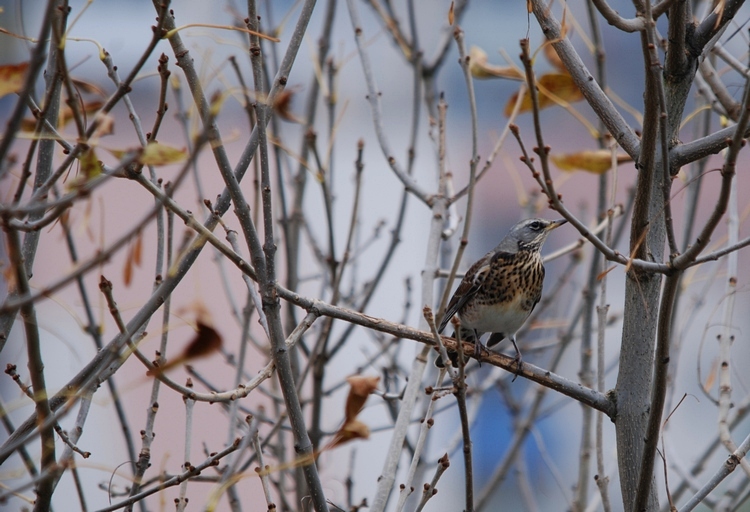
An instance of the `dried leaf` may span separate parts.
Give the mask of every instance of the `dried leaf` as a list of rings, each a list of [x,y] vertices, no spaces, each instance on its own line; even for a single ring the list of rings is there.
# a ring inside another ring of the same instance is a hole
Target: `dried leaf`
[[[380,378],[375,376],[363,376],[355,375],[347,378],[350,388],[349,394],[347,398],[345,412],[345,423],[354,420],[363,407],[371,392],[377,389]]]
[[[106,97],[105,91],[98,86],[94,84],[90,83],[78,78],[71,78],[72,82],[78,89],[84,93],[91,94],[95,94],[101,97]]]
[[[81,154],[80,161],[81,169],[83,177],[87,181],[101,174],[103,170],[101,162],[99,160],[93,147],[90,147]]]
[[[276,96],[273,104],[274,112],[283,119],[294,123],[303,124],[303,122],[294,115],[291,110],[291,106],[295,91],[290,88],[286,89]]]
[[[453,26],[455,19],[454,6],[454,2],[452,1],[450,5],[448,16],[448,19],[449,25]]]
[[[115,122],[114,117],[110,114],[98,113],[95,119],[97,123],[96,128],[90,140],[97,140],[103,136],[109,135],[114,133],[114,124]]]
[[[538,80],[538,92],[539,108],[541,109],[558,104],[547,93],[554,95],[558,101],[563,101],[569,103],[577,102],[583,99],[583,95],[573,81],[571,76],[565,73],[551,73],[540,76]],[[522,100],[519,113],[532,111],[533,107],[530,92],[527,89]],[[515,104],[517,100],[517,93],[506,103],[505,112],[506,117],[512,113]]]
[[[58,118],[58,129],[63,128],[67,123],[73,119],[73,110],[66,104],[61,106]],[[83,113],[88,115],[99,111],[103,105],[103,101],[90,101],[92,102],[83,103]],[[36,118],[26,118],[22,120],[21,126],[21,130],[27,132],[33,132],[36,126],[37,120]]]
[[[218,332],[211,326],[198,319],[197,324],[198,332],[185,349],[182,356],[187,360],[209,355],[220,348],[222,343],[222,338]]]
[[[61,107],[61,108],[58,120],[58,128],[62,128],[70,121],[74,118],[72,109],[66,104]],[[104,104],[102,101],[96,100],[97,101],[85,102],[83,104],[83,111],[82,113],[87,115],[98,112]]]
[[[472,46],[470,50],[469,61],[469,69],[472,76],[479,79],[502,78],[517,80],[523,80],[523,74],[515,68],[509,66],[503,67],[490,64],[487,61],[487,54],[480,48],[476,46]]]
[[[132,247],[126,256],[124,263],[123,272],[123,282],[126,287],[129,287],[132,281],[134,266],[132,255]]]
[[[187,152],[183,149],[179,149],[163,144],[156,142],[151,142],[146,146],[138,159],[139,163],[146,165],[155,165],[153,166],[166,165],[181,162],[187,158]]]
[[[550,155],[551,159],[560,170],[572,172],[571,171],[581,170],[596,174],[602,174],[611,168],[612,154],[610,150],[597,150],[595,151],[583,151],[574,153],[555,155]],[[626,154],[617,154],[617,164],[632,162],[632,158]]]
[[[142,243],[143,235],[141,231],[136,237],[135,241],[129,247],[125,260],[123,272],[123,281],[126,287],[130,285],[132,281],[133,272],[135,267],[141,267]]]
[[[357,419],[347,423],[337,432],[327,448],[330,449],[344,444],[356,439],[368,439],[370,434],[370,430],[368,426]]]
[[[550,42],[546,41],[543,46],[543,51],[546,58],[553,67],[562,73],[568,74],[568,72],[562,61],[553,46]]]
[[[19,92],[23,87],[25,80],[25,74],[28,67],[28,62],[17,64],[0,66],[0,98],[6,95]]]
[[[710,368],[710,370],[703,385],[703,388],[706,393],[710,393],[711,390],[715,384],[718,371],[718,360],[714,359]]]
[[[207,356],[220,349],[222,342],[222,337],[214,328],[199,318],[196,322],[197,326],[197,333],[184,349],[181,355],[171,360],[163,366],[158,367],[157,371],[148,371],[146,375],[153,376],[156,374],[162,374],[168,370],[176,366],[194,359]]]
[[[143,232],[141,231],[137,236],[133,246],[132,252],[133,258],[135,265],[140,266],[142,261],[142,250]]]

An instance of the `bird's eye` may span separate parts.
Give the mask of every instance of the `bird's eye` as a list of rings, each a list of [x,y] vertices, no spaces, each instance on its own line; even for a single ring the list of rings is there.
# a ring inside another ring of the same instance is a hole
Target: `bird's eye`
[[[531,229],[536,231],[541,229],[542,227],[542,226],[541,222],[537,221],[533,221],[529,226]]]

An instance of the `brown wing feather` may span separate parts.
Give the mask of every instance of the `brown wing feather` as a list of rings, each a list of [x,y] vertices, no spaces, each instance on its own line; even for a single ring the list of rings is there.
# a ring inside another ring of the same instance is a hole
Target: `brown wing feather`
[[[438,331],[440,334],[454,315],[458,313],[477,292],[485,281],[489,268],[490,255],[489,254],[476,262],[467,272],[451,298],[439,326]]]

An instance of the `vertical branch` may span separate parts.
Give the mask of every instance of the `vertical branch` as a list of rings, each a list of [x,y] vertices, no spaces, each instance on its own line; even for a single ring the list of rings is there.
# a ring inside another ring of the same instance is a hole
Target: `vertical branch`
[[[261,174],[261,192],[263,211],[264,235],[263,254],[253,251],[253,259],[258,275],[264,311],[267,319],[271,337],[272,353],[295,439],[295,448],[304,463],[303,470],[313,506],[317,512],[328,511],[328,507],[314,460],[312,446],[305,424],[292,372],[290,357],[284,342],[283,328],[281,324],[279,300],[276,289],[276,275],[273,207],[269,168],[266,129],[267,118],[269,114],[268,105],[258,99],[266,97],[263,82],[260,44],[257,36],[251,34],[251,45],[250,50],[255,88],[258,140]],[[258,19],[254,0],[248,0],[248,23],[257,33],[258,29]]]
[[[454,32],[459,52],[459,60],[465,79],[472,123],[472,155],[469,165],[469,176],[467,204],[464,216],[464,226],[458,249],[451,268],[450,274],[446,282],[438,310],[439,315],[443,313],[447,304],[452,288],[452,284],[468,242],[473,211],[476,180],[476,171],[479,160],[478,149],[478,127],[476,103],[472,77],[469,69],[470,57],[466,54],[464,33],[457,25]],[[441,94],[438,104],[438,118],[442,121],[440,135],[442,144],[444,147],[445,129],[445,110],[447,106]],[[444,154],[441,163],[444,167]],[[445,173],[445,168],[440,170]]]
[[[732,407],[731,358],[731,347],[735,338],[733,332],[732,321],[737,291],[738,269],[738,252],[732,252],[727,257],[727,281],[725,290],[724,311],[721,333],[718,337],[719,345],[719,399],[718,420],[719,438],[729,453],[734,453],[738,449],[732,438],[728,420],[729,412]],[[733,246],[738,242],[739,228],[737,189],[737,181],[733,180],[729,203],[729,208],[727,226],[728,235],[727,246]],[[744,457],[740,462],[744,471],[750,476],[750,464]]]
[[[193,426],[193,413],[195,404],[195,400],[188,397],[183,397],[185,408],[185,432],[182,469],[187,472],[192,466],[190,463]],[[187,491],[188,479],[185,479],[180,485],[179,496],[176,500],[176,508],[177,512],[184,512],[187,505],[188,500],[186,495]],[[187,387],[192,387],[192,382],[188,379]]]
[[[420,428],[411,463],[408,470],[407,475],[401,486],[395,512],[401,512],[406,504],[406,500],[414,490],[413,481],[421,456],[422,456],[428,432],[434,424],[433,414],[434,408],[438,398],[437,391],[433,391],[424,417],[421,422]],[[445,376],[446,368],[441,368],[434,387],[437,388],[440,386]]]
[[[638,484],[639,473],[645,448],[643,440],[647,431],[648,413],[652,408],[652,380],[657,313],[656,306],[659,302],[662,276],[630,267],[627,273],[622,341],[616,387],[618,410],[616,436],[618,453],[623,454],[618,460],[621,491],[625,510],[633,511]],[[667,120],[661,119],[658,95],[661,70],[660,62],[651,60],[656,55],[651,49],[647,30],[641,32],[641,48],[645,70],[643,135],[641,139],[641,149],[637,164],[638,174],[631,225],[630,257],[660,261],[663,257],[665,241],[665,223],[651,220],[663,218],[663,173],[657,171],[657,144],[659,140],[659,125]],[[649,508],[658,508],[658,497],[650,484],[651,492],[647,495]],[[648,11],[644,21],[653,28],[655,22]],[[653,479],[652,471],[647,477]],[[669,327],[662,326],[667,332]]]
[[[41,470],[43,475],[36,487],[37,498],[35,504],[34,511],[49,510],[54,486],[53,472],[56,465],[54,431],[53,423],[46,421],[53,416],[48,399],[44,373],[44,364],[42,358],[38,325],[34,303],[29,303],[21,306],[21,316],[24,323],[29,372],[32,383],[37,422],[41,429]],[[9,256],[13,271],[18,294],[23,296],[29,293],[30,288],[21,250],[20,238],[17,231],[10,229],[6,224],[10,219],[3,218],[3,227],[5,231]]]
[[[608,273],[601,278],[601,287],[599,304],[596,309],[598,314],[597,349],[597,391],[605,393],[605,337],[609,307],[607,300],[607,287]],[[595,477],[596,483],[600,493],[603,507],[605,512],[612,511],[608,490],[609,478],[605,471],[604,456],[603,423],[604,415],[597,411],[596,422],[596,461],[597,473]],[[608,245],[612,245],[613,233],[613,216],[615,207],[617,184],[616,150],[612,151],[612,189],[610,207],[607,211],[606,223],[607,221],[605,240]]]
[[[584,311],[582,322],[579,377],[582,385],[594,388],[593,351],[593,333],[594,313],[596,306],[596,289],[603,258],[599,251],[593,250],[586,284],[583,290]],[[582,511],[586,508],[589,492],[590,470],[593,438],[591,432],[594,413],[590,407],[583,406],[581,411],[582,415],[581,442],[577,480],[573,505],[573,511]],[[606,77],[604,44],[593,2],[588,0],[587,9],[596,59],[597,84],[606,91]],[[605,213],[606,207],[607,173],[599,175],[596,216],[599,220]],[[600,148],[605,148],[606,126],[600,118],[598,144]],[[597,427],[601,423],[602,415],[597,413]],[[616,162],[611,170],[616,173]],[[602,339],[598,349],[603,347]],[[607,243],[612,244],[610,239]],[[603,335],[604,326],[601,330]]]

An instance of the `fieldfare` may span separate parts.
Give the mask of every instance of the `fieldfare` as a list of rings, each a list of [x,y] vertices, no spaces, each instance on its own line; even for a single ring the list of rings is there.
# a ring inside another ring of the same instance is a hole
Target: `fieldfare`
[[[461,322],[461,340],[474,341],[476,358],[485,348],[479,340],[484,333],[491,333],[487,345],[491,348],[507,337],[511,340],[516,352],[515,360],[519,371],[521,367],[521,355],[514,336],[528,318],[541,297],[545,272],[540,251],[547,237],[552,230],[566,223],[564,219],[553,221],[542,219],[529,219],[518,222],[496,247],[471,266],[451,298],[438,329],[441,333],[452,317],[457,314]],[[455,366],[457,360],[456,353],[452,351],[449,355]],[[442,358],[438,357],[436,364],[442,368]]]

